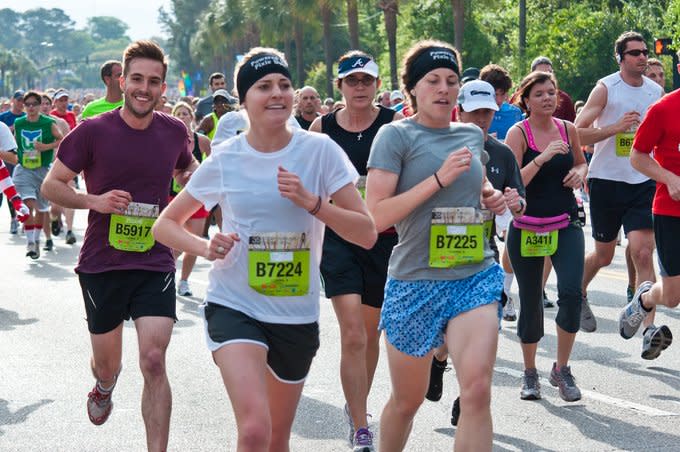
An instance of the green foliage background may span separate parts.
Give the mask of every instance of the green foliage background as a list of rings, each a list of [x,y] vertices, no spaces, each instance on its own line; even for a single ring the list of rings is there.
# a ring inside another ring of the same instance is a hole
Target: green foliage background
[[[618,69],[613,57],[613,41],[624,31],[637,30],[646,37],[651,49],[653,37],[674,37],[676,47],[680,47],[680,0],[526,0],[526,54],[520,57],[518,0],[464,0],[464,38],[461,50],[465,67],[481,67],[492,62],[507,67],[517,85],[535,56],[545,55],[551,58],[561,87],[575,99],[584,99],[599,78]],[[213,71],[224,71],[231,78],[238,55],[257,45],[277,47],[287,54],[296,85],[312,84],[325,96],[327,91],[326,62],[333,62],[350,47],[347,10],[348,0],[172,0],[170,8],[160,10],[158,19],[167,34],[167,40],[157,38],[171,56],[170,85],[174,84],[182,70],[194,76],[194,85],[205,90],[207,76]],[[128,42],[127,25],[115,18],[93,17],[85,29],[76,29],[72,20],[59,8],[39,8],[20,13],[4,7],[0,12],[0,94],[6,94],[16,87],[38,86],[99,87],[98,66],[105,59],[119,58]],[[454,43],[455,21],[453,9],[454,0],[355,0],[358,8],[359,47],[374,55],[380,66],[384,87],[389,90],[390,72],[385,13],[390,8],[398,8],[396,56],[398,62],[406,50],[418,39],[433,38]],[[666,68],[668,90],[671,86],[671,57],[660,57]],[[328,12],[329,24],[326,31],[321,20],[323,10]],[[331,37],[324,46],[324,36]]]

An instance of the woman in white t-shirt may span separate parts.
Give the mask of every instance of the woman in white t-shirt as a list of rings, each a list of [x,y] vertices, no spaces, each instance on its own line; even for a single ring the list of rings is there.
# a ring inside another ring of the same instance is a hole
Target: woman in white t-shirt
[[[254,48],[245,56],[236,72],[236,84],[241,104],[248,114],[250,126],[247,131],[220,144],[193,175],[185,188],[160,216],[154,227],[154,236],[166,245],[216,261],[210,273],[204,311],[207,341],[230,397],[237,423],[239,450],[287,450],[292,423],[305,379],[319,344],[318,324],[320,287],[319,268],[325,224],[346,240],[366,248],[372,247],[377,237],[375,226],[354,184],[358,178],[356,171],[341,149],[327,136],[289,128],[286,123],[292,112],[293,89],[284,55],[274,49]],[[208,209],[219,203],[223,213],[222,231],[209,240],[189,234],[181,225],[202,203]]]

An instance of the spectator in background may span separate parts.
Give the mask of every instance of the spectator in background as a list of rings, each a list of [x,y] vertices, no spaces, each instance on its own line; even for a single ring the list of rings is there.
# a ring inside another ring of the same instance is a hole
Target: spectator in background
[[[648,58],[648,65],[644,75],[651,79],[653,81],[660,85],[665,93],[665,78],[663,65],[659,59],[653,58]]]
[[[82,112],[81,116],[83,120],[89,118],[96,116],[102,113],[107,112],[119,107],[123,105],[123,96],[120,84],[120,80],[122,73],[122,65],[119,61],[109,60],[102,65],[100,69],[100,75],[103,82],[106,87],[106,95],[100,99],[89,101],[91,94],[87,94],[82,102],[86,105]]]
[[[382,91],[378,96],[376,102],[377,103],[382,106],[386,108],[391,108],[391,103],[390,99],[392,94],[388,91]]]
[[[209,95],[201,99],[196,105],[195,118],[196,122],[200,124],[201,120],[206,116],[211,114],[213,111],[213,94],[219,90],[226,90],[226,80],[224,74],[217,72],[210,75],[209,80],[209,85],[211,92]]]
[[[517,107],[508,103],[508,93],[512,85],[512,81],[507,70],[500,66],[495,64],[490,64],[482,68],[479,75],[480,79],[489,83],[494,87],[496,95],[496,102],[500,109],[495,114],[488,132],[491,135],[504,142],[508,130],[516,123],[522,120],[522,111]]]
[[[554,114],[554,117],[565,120],[570,122],[574,122],[576,117],[575,108],[572,100],[570,96],[559,88],[557,92],[558,96],[558,100],[557,109]],[[550,73],[554,75],[553,66],[551,60],[544,56],[538,56],[532,62],[531,67],[531,71],[541,71]]]

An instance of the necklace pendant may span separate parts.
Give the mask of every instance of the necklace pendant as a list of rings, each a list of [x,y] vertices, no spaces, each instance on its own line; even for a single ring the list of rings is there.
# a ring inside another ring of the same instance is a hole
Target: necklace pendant
[[[362,137],[362,133],[360,132],[357,136],[357,140],[360,141]]]

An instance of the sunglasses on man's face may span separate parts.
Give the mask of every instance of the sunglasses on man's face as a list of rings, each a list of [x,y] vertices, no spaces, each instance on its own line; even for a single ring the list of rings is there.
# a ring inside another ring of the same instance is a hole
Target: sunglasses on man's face
[[[632,50],[626,51],[625,50],[624,55],[630,55],[634,57],[637,57],[641,55],[648,56],[649,51],[647,50],[649,49],[634,49]]]
[[[27,107],[36,107],[42,104],[35,102],[24,102],[24,105]]]

